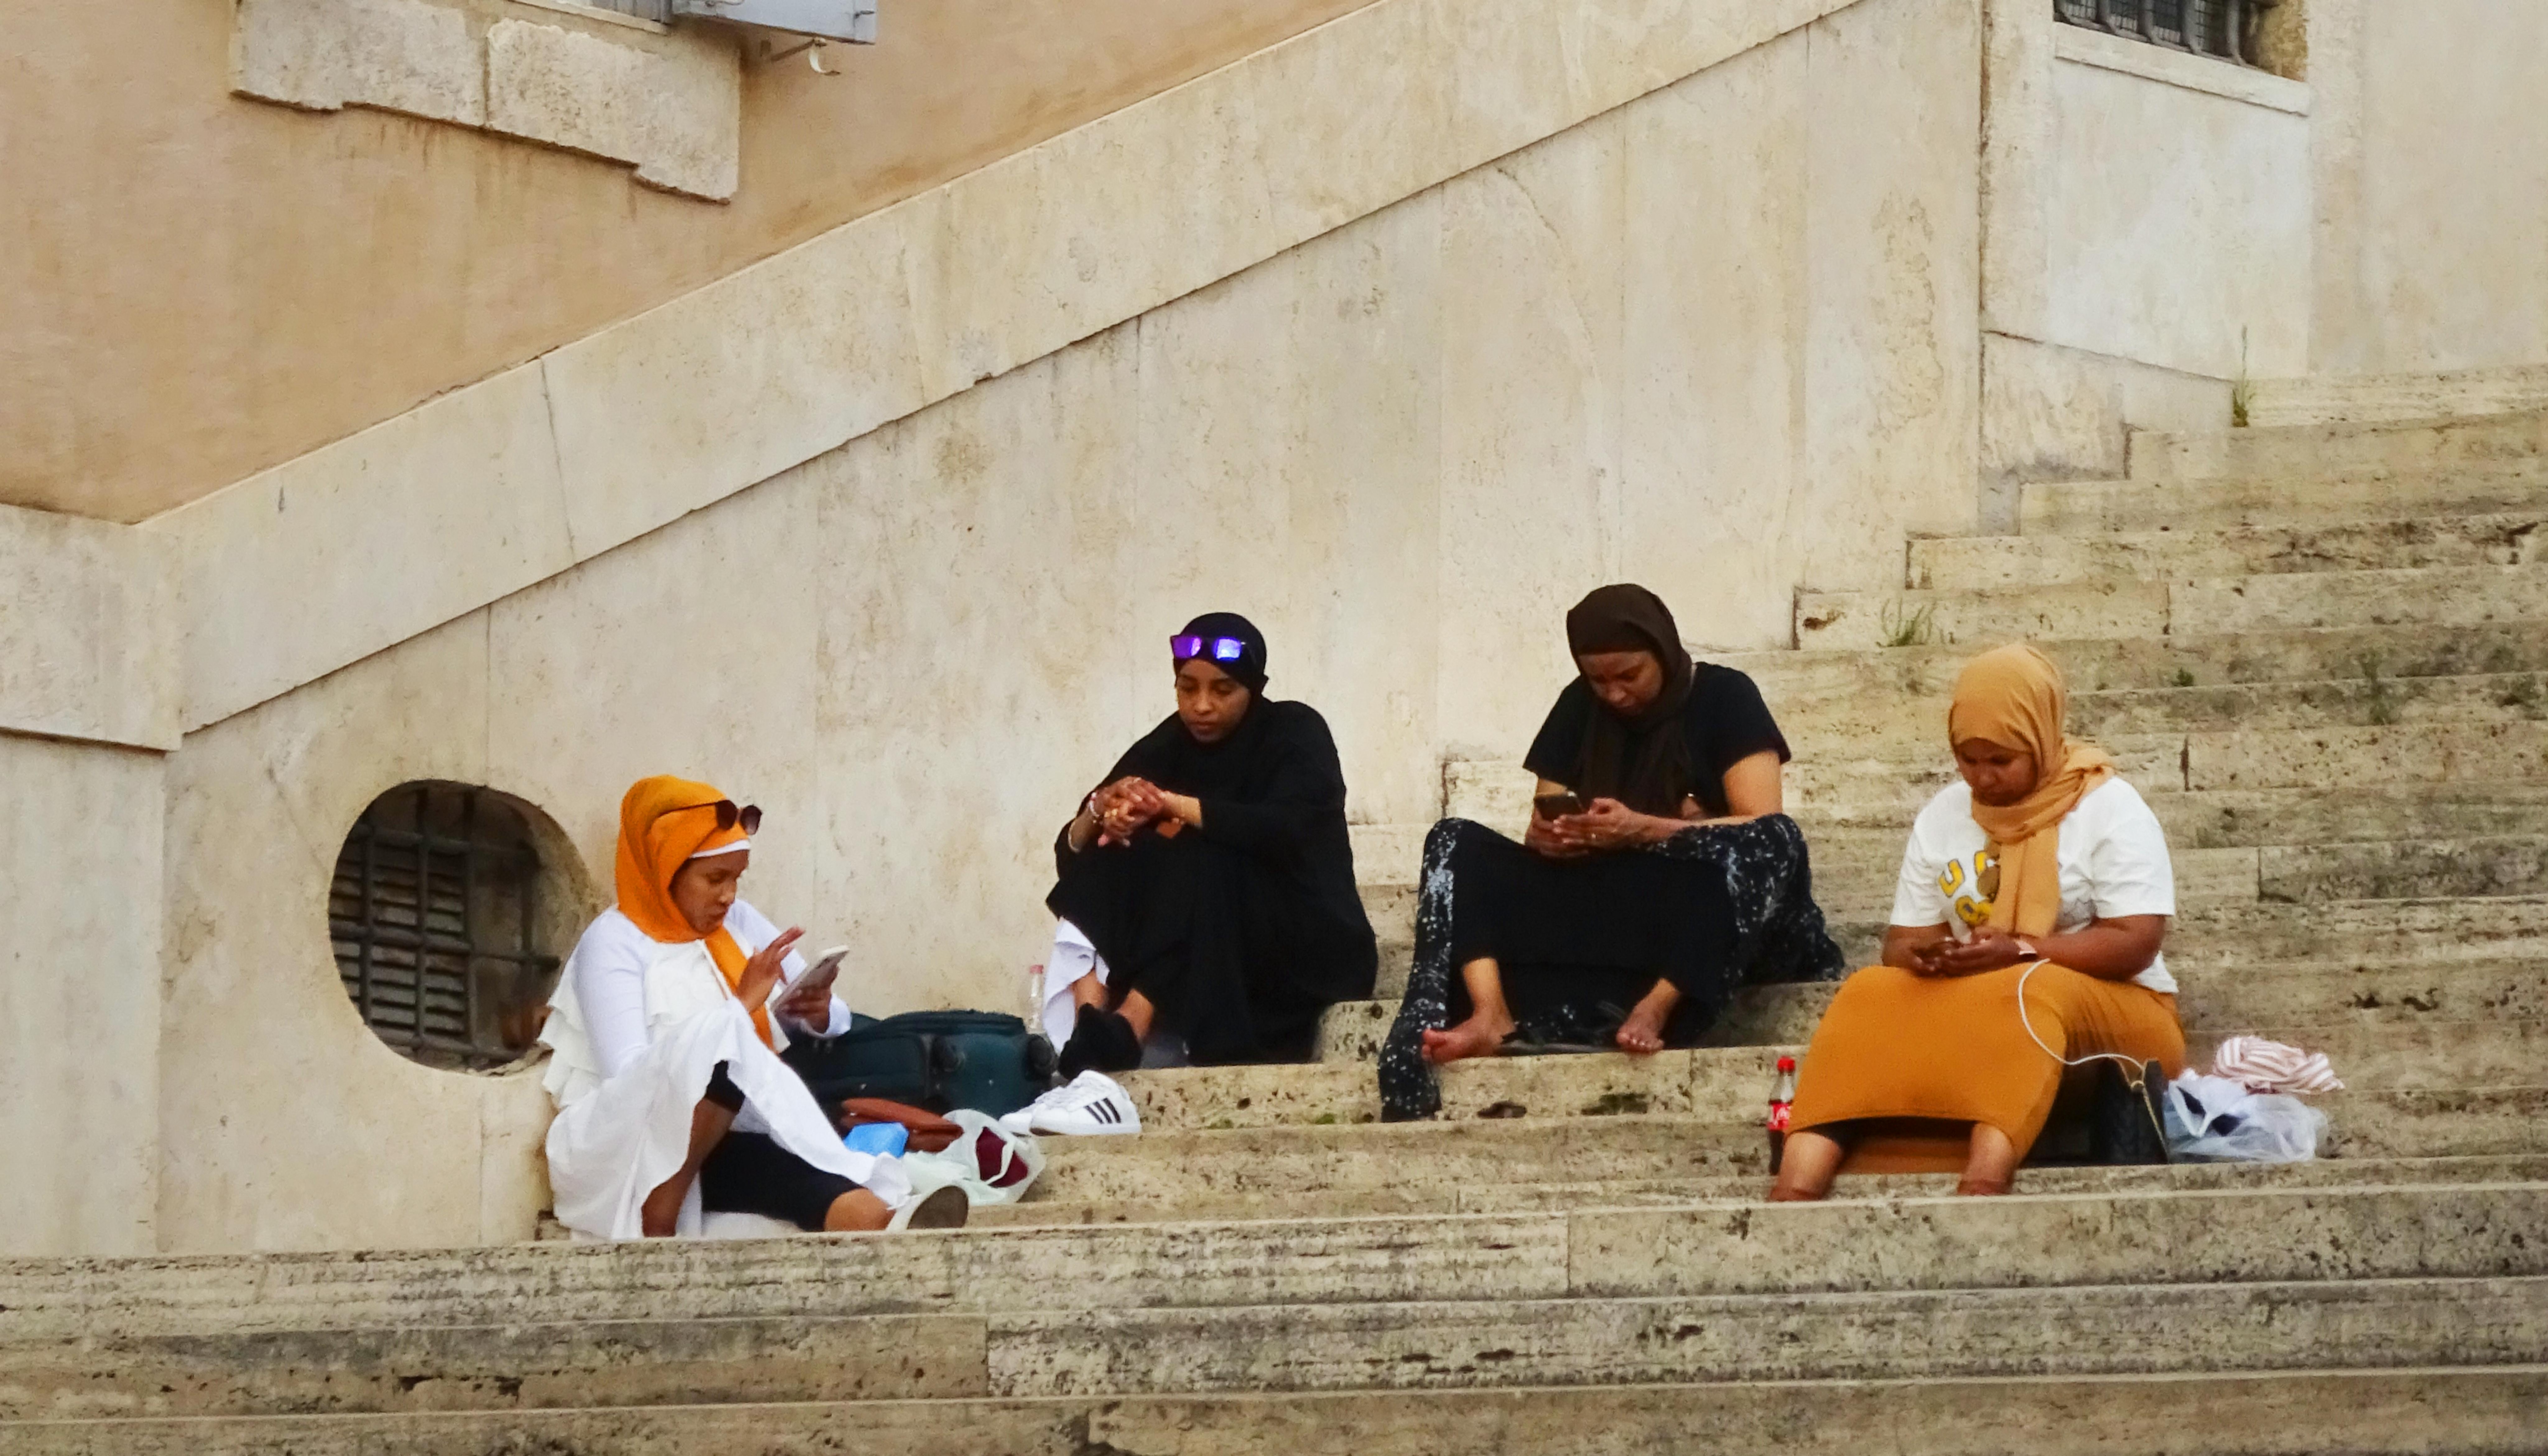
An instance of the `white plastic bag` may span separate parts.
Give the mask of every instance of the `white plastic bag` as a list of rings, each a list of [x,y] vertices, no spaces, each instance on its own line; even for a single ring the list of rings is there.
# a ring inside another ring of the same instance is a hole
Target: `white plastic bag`
[[[2186,1072],[2168,1086],[2164,1099],[2167,1144],[2172,1161],[2224,1161],[2290,1162],[2314,1158],[2327,1121],[2326,1114],[2291,1095],[2251,1092],[2234,1080]]]
[[[973,1206],[1017,1203],[1044,1170],[1046,1158],[1035,1136],[1009,1130],[987,1115],[972,1109],[955,1109],[945,1115],[963,1131],[954,1143],[941,1152],[907,1152],[900,1161],[911,1171],[914,1187],[961,1186]]]

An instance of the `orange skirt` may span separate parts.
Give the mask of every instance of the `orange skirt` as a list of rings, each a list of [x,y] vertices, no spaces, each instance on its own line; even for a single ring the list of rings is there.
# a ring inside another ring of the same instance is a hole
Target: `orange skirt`
[[[1882,964],[1851,975],[1823,1017],[1800,1067],[1790,1126],[1793,1131],[1887,1119],[1885,1126],[1853,1129],[1845,1170],[1860,1172],[1952,1171],[1964,1166],[1970,1124],[1986,1123],[2004,1133],[2022,1153],[2031,1149],[2053,1106],[2065,1067],[2046,1046],[2073,1059],[2104,1051],[2160,1063],[2171,1079],[2183,1068],[2184,1042],[2172,995],[2040,961],[2029,977],[2024,965],[1964,977],[1931,978]],[[2021,976],[2025,976],[2025,1005],[2041,1046],[2021,1022],[2017,998]]]

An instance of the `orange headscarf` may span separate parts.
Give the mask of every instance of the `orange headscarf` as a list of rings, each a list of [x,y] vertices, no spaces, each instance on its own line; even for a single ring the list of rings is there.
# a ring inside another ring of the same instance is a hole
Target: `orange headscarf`
[[[739,992],[747,956],[722,923],[702,937],[677,908],[669,888],[682,865],[701,852],[744,842],[746,835],[738,824],[718,829],[715,805],[726,797],[710,785],[661,774],[636,781],[623,797],[615,861],[617,908],[648,937],[664,945],[703,941],[730,989]],[[753,1007],[750,1012],[755,1030],[766,1044],[774,1045],[767,1007]]]
[[[1950,745],[1976,739],[2034,756],[2037,777],[2030,793],[2005,807],[1973,803],[1971,815],[1984,832],[1999,867],[1999,881],[1987,923],[2018,936],[2041,936],[2052,932],[2059,910],[2058,825],[2084,795],[2114,774],[2112,758],[2092,745],[2075,742],[2065,736],[2066,690],[2058,667],[2032,645],[2015,644],[1988,651],[1968,663],[1956,681],[1949,716]]]

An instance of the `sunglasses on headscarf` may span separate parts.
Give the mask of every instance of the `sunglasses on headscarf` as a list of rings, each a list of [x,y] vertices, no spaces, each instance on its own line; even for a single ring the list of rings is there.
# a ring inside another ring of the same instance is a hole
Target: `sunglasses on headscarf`
[[[757,834],[763,818],[763,810],[757,805],[744,805],[739,807],[728,798],[714,801],[681,806],[667,812],[677,813],[711,807],[716,813],[716,831],[721,833],[740,825],[745,835],[749,836]]]
[[[1172,657],[1179,662],[1208,657],[1215,662],[1236,662],[1244,656],[1247,644],[1241,639],[1227,637],[1208,639],[1199,635],[1176,635],[1171,637]]]

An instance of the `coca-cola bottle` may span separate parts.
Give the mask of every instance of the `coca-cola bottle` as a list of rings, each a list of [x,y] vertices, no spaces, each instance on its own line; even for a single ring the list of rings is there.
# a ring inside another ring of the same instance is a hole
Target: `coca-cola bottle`
[[[1784,1142],[1789,1126],[1790,1110],[1795,1088],[1795,1061],[1792,1056],[1782,1055],[1776,1059],[1776,1076],[1771,1095],[1767,1122],[1770,1149],[1770,1170],[1774,1177],[1780,1171]]]

